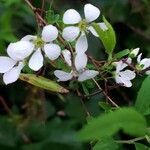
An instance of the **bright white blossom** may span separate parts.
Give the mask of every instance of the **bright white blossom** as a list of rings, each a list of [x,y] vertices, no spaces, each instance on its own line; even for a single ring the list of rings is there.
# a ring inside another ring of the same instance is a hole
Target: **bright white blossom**
[[[131,58],[133,58],[137,56],[139,52],[140,48],[137,48],[133,49],[130,53]]]
[[[127,69],[128,70],[122,70],[125,69],[128,65],[121,60],[121,61],[114,63],[116,64],[115,79],[116,83],[121,84],[122,84],[126,87],[131,87],[132,85],[131,80],[135,78],[136,75],[135,72]],[[127,62],[130,63],[131,63],[131,59],[128,59]]]
[[[28,57],[29,57],[32,52],[33,52],[34,46],[33,44],[28,41],[17,41],[19,42],[11,43],[9,44],[7,50],[7,55],[8,53],[9,57],[4,56],[0,56],[0,73],[4,74],[3,76],[3,80],[5,84],[9,84],[14,82],[18,79],[22,69],[23,69],[24,65],[24,60]]]
[[[19,78],[22,68],[23,70],[24,64],[22,61],[13,60],[12,58],[4,56],[0,56],[0,73],[1,73],[5,74],[3,76],[3,80],[6,85],[14,82],[17,81],[18,77]]]
[[[91,23],[97,19],[100,15],[100,10],[96,7],[90,4],[86,4],[84,7],[84,11],[85,19],[82,19],[79,13],[74,9],[70,9],[65,12],[63,18],[63,22],[68,25],[72,25],[65,28],[64,29],[62,35],[65,40],[70,41],[70,42],[75,40],[76,38],[77,40],[75,47],[76,51],[76,52],[85,53],[85,52],[88,48],[88,44],[86,36],[86,32],[90,31],[92,33],[96,36],[98,36],[96,32],[92,26]],[[105,24],[106,23],[98,23],[98,24],[104,31],[108,29]]]
[[[147,58],[141,59],[142,55],[142,53],[140,53],[137,58],[138,65],[137,66],[138,71],[139,70],[143,70],[148,68],[149,66],[150,68],[150,58]]]
[[[78,81],[83,81],[93,78],[97,75],[99,74],[99,72],[94,70],[90,70],[86,69],[87,61],[87,56],[86,54],[82,54],[80,53],[76,55],[75,58],[74,62],[75,66],[75,70],[73,70],[69,73],[65,72],[66,71],[58,70],[54,71],[55,76],[58,78],[58,81],[67,81],[73,78],[73,77],[77,77],[78,79]],[[65,60],[68,65],[70,65],[71,59],[70,54],[71,56],[70,51],[66,50],[65,49],[65,53],[63,53]]]
[[[60,56],[61,50],[60,46],[59,45],[54,43],[54,41],[58,36],[58,31],[56,27],[52,25],[48,25],[43,28],[41,37],[34,36],[32,35],[28,35],[21,39],[21,41],[27,41],[33,44],[34,46],[34,51],[29,61],[29,66],[32,70],[37,71],[43,66],[44,61],[43,54],[42,55],[43,51],[47,57],[52,61],[56,59]]]

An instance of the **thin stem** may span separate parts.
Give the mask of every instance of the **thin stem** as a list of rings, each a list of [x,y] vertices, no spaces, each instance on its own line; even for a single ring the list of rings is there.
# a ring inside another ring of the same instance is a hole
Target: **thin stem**
[[[145,137],[137,137],[139,138],[135,138],[130,140],[120,140],[116,141],[117,143],[126,144],[133,144],[137,141],[139,141],[145,139]]]
[[[99,90],[102,90],[103,92],[103,93],[106,97],[115,107],[119,108],[119,106],[107,95],[105,91],[103,91],[102,89],[95,79],[93,77],[93,80],[97,86]]]
[[[5,110],[11,115],[14,114],[12,112],[6,103],[3,97],[1,95],[0,97],[0,101],[2,104]]]

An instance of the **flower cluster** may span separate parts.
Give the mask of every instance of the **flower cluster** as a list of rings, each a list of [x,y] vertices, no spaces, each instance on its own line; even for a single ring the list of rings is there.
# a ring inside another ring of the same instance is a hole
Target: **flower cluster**
[[[88,57],[86,53],[88,49],[88,45],[87,34],[90,32],[96,37],[100,38],[101,34],[110,33],[109,26],[106,21],[97,23],[93,22],[100,16],[100,10],[96,7],[90,4],[86,4],[84,7],[84,18],[82,19],[81,15],[74,9],[70,9],[65,12],[62,19],[65,26],[61,33],[57,28],[57,27],[51,24],[45,26],[42,30],[41,35],[27,35],[17,42],[8,44],[7,51],[8,56],[0,56],[0,71],[3,75],[3,80],[5,84],[9,84],[15,82],[19,77],[22,70],[27,64],[31,70],[35,71],[39,71],[43,66],[45,62],[45,58],[47,58],[51,61],[54,61],[60,57],[69,67],[70,71],[59,70],[55,70],[54,75],[59,79],[56,81],[67,81],[72,79],[76,79],[81,82],[90,79],[92,79],[98,75],[101,69],[97,67],[94,67],[98,70],[89,70],[87,65],[88,61]],[[127,58],[120,58],[120,60],[113,60],[113,56],[112,52],[111,55],[107,52],[107,54],[111,56],[112,60],[108,63],[105,61],[103,68],[107,69],[101,71],[105,74],[110,74],[110,72],[107,72],[108,68],[105,68],[108,64],[112,66],[112,64],[116,66],[115,70],[110,70],[113,75],[114,80],[115,78],[116,83],[120,84],[126,87],[131,87],[132,83],[131,81],[136,77],[136,73],[141,73],[142,71],[147,74],[150,74],[149,68],[150,66],[150,58],[141,59],[142,53],[139,54],[139,48],[131,50]],[[69,45],[68,47],[60,42],[60,37],[63,38],[65,44]],[[94,28],[95,23],[100,30],[100,33],[97,33],[97,28]],[[106,41],[110,37],[104,37]],[[137,58],[135,64],[135,58]]]
[[[122,85],[126,87],[131,87],[132,85],[131,80],[133,80],[136,76],[136,72],[138,73],[149,68],[150,66],[150,58],[147,58],[141,59],[142,53],[139,54],[139,50],[141,49],[137,48],[135,49],[133,49],[129,55],[129,57],[123,60],[121,60],[118,62],[116,62],[114,63],[116,67],[115,75],[115,79],[116,83],[120,84],[124,84]],[[132,63],[132,59],[136,58],[137,57],[135,65],[134,63]],[[149,72],[148,70],[144,72],[148,75],[150,74],[150,71]],[[125,68],[128,67],[130,67],[131,68],[135,70],[130,70]]]
[[[85,19],[81,19],[80,14],[76,10],[72,9],[67,10],[64,14],[63,19],[65,25],[72,25],[63,29],[62,36],[68,42],[76,41],[75,50],[71,56],[70,50],[65,50],[61,51],[61,45],[58,45],[57,39],[59,32],[55,26],[51,25],[46,25],[42,31],[41,36],[28,35],[24,37],[19,41],[14,43],[10,43],[6,51],[7,51],[8,56],[0,56],[0,71],[3,75],[3,80],[5,84],[9,84],[14,82],[18,79],[21,72],[25,65],[28,65],[33,71],[37,71],[41,69],[44,64],[44,58],[45,56],[52,61],[56,60],[61,54],[63,55],[65,60],[70,67],[72,67],[72,70],[69,74],[63,71],[57,70],[54,73],[59,81],[65,81],[69,80],[74,77],[78,77],[78,81],[83,81],[88,79],[93,78],[98,74],[98,71],[90,70],[86,69],[87,61],[87,56],[85,53],[88,48],[88,44],[86,35],[90,30],[95,36],[99,36],[91,25],[92,22],[98,18],[100,14],[100,10],[96,7],[90,4],[86,4],[84,7]],[[97,23],[104,31],[108,29],[104,23]]]

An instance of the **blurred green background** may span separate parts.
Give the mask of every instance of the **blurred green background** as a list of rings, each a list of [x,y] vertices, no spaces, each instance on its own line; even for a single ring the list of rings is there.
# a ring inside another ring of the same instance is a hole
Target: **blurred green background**
[[[0,76],[0,144],[0,150],[71,150],[91,150],[89,144],[78,142],[75,136],[75,132],[79,130],[86,122],[86,118],[87,114],[80,98],[76,96],[75,89],[76,85],[83,93],[92,93],[97,88],[90,81],[85,84],[78,85],[72,81],[68,87],[73,91],[66,95],[49,93],[35,88],[20,81],[7,86],[4,85],[2,81],[2,76]],[[61,17],[66,9],[73,8],[79,11],[83,16],[83,8],[85,3],[90,3],[100,8],[102,17],[103,14],[109,21],[115,29],[117,37],[117,44],[115,52],[118,52],[127,48],[134,48],[139,47],[146,57],[150,57],[150,0],[52,0],[46,0],[45,9],[48,11],[50,7],[54,10],[56,14],[60,14]],[[22,0],[0,0],[0,55],[6,55],[6,49],[8,44],[15,41],[28,34],[37,34],[37,26],[34,14],[27,4]],[[133,104],[138,90],[144,77],[140,77],[135,80],[132,88],[130,89],[120,88],[117,90],[110,91],[110,95],[115,98],[116,104],[129,106]],[[100,94],[86,99],[84,99],[85,105],[92,116],[97,116],[103,111],[98,103],[106,99]],[[102,44],[93,36],[89,35],[89,48],[88,53],[97,59],[104,60],[106,56],[105,57]],[[31,2],[36,8],[41,8],[42,0],[31,0]],[[49,78],[54,78],[51,71],[47,71],[46,74]],[[10,110],[4,107],[3,100],[7,104]],[[129,147],[124,147],[124,149],[129,149]],[[63,84],[64,86],[68,86],[69,82],[67,85]],[[87,88],[83,87],[87,86]]]

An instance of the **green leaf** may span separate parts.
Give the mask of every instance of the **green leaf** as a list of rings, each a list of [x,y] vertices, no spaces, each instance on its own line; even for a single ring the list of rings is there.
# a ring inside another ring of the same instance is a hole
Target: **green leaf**
[[[138,93],[135,105],[135,108],[141,113],[145,115],[146,115],[150,114],[150,76],[148,76],[143,82],[141,87]]]
[[[135,143],[135,146],[136,150],[150,150],[150,148],[145,145],[139,143]]]
[[[143,116],[136,111],[130,108],[121,108],[117,110],[116,111],[105,114],[94,119],[89,122],[77,135],[80,140],[99,140],[102,138],[106,137],[110,137],[112,136],[120,130],[122,130],[126,133],[135,136],[143,136],[145,135],[147,130],[146,127],[146,122]]]
[[[112,110],[111,105],[108,103],[104,102],[100,102],[98,103],[100,107],[104,110],[106,111],[104,112],[108,112]]]
[[[114,55],[114,59],[119,59],[129,54],[130,52],[130,50],[128,49],[124,49],[126,50],[123,50]]]
[[[109,138],[105,138],[107,139],[103,139],[103,140],[96,143],[93,149],[94,150],[118,150],[119,146],[118,147],[117,143],[115,143],[113,139]]]
[[[109,22],[104,18],[106,17],[103,17],[103,20],[106,25],[108,29],[109,30],[104,31],[101,29],[97,23],[93,23],[93,26],[99,36],[99,37],[103,44],[106,50],[107,55],[108,54],[112,54],[113,51],[115,47],[116,43],[116,36],[113,28]]]
[[[26,82],[38,87],[49,91],[61,93],[68,93],[69,91],[61,86],[55,82],[41,76],[37,76],[33,74],[22,74],[21,73],[20,78],[22,81],[26,81]]]

